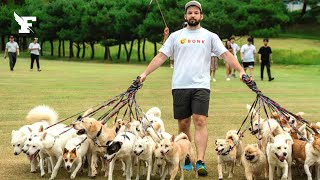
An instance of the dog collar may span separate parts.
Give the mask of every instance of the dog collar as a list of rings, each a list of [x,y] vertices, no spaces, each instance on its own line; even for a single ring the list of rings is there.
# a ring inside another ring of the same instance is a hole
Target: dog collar
[[[233,148],[234,146],[233,147],[229,146],[229,148],[226,152],[221,154],[223,156],[224,156],[228,155]]]

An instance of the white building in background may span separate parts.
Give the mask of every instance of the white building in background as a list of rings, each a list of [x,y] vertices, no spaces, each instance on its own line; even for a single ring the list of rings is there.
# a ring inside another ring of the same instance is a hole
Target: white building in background
[[[290,12],[300,10],[302,10],[303,6],[303,2],[298,0],[289,2],[288,0],[284,0],[285,5],[286,3],[287,8]],[[310,6],[307,6],[307,10],[310,10],[311,9]],[[317,5],[320,6],[320,3]]]

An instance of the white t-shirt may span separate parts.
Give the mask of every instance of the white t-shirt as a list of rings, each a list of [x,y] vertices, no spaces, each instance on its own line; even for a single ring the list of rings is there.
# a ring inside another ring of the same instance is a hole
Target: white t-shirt
[[[32,54],[39,55],[39,50],[41,50],[41,48],[39,44],[37,43],[30,43],[29,45],[29,49],[37,48],[39,48],[35,50],[31,50],[30,53]]]
[[[250,44],[252,45],[245,44],[241,47],[241,51],[240,49],[241,53],[245,54],[244,55],[243,63],[244,62],[254,62],[254,54],[256,53],[256,49],[254,45]]]
[[[18,43],[14,41],[14,42],[11,43],[10,41],[6,43],[6,47],[8,50],[8,52],[16,53],[17,49],[19,48]]]
[[[201,88],[210,89],[210,74],[211,52],[219,56],[227,51],[219,37],[215,34],[203,28],[192,30],[185,28],[172,33],[160,49],[159,51],[163,53],[168,57],[173,57],[175,62],[175,66],[172,79],[172,89],[180,89]]]
[[[240,49],[240,47],[235,43],[231,43],[231,47],[233,48],[234,53],[233,53],[236,59],[238,59],[237,54],[237,53]]]

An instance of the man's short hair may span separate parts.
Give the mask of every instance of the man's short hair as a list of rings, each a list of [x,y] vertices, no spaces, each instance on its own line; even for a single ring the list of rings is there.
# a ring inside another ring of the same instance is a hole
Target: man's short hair
[[[253,38],[251,37],[250,36],[247,40],[247,41],[252,43],[253,42]]]
[[[202,12],[202,8],[200,3],[198,1],[192,0],[193,1],[188,1],[190,2],[186,3],[185,7],[185,11],[187,11],[188,7],[193,6],[195,6],[199,8],[200,10],[200,12]]]
[[[14,38],[13,34],[12,36],[11,34],[9,38]]]
[[[269,42],[268,38],[264,38],[263,41],[264,42]]]
[[[229,39],[229,40],[233,40],[231,39],[235,40],[235,36],[233,34]]]

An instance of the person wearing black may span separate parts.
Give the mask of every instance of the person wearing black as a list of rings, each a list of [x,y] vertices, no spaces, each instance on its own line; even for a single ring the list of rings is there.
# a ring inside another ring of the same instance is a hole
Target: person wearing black
[[[275,79],[271,76],[270,65],[272,62],[273,64],[272,59],[272,51],[270,46],[268,46],[268,44],[269,40],[266,38],[263,40],[264,46],[260,47],[259,51],[258,52],[259,56],[259,60],[261,67],[261,80],[263,80],[264,70],[264,68],[266,65],[269,81],[271,81]]]

